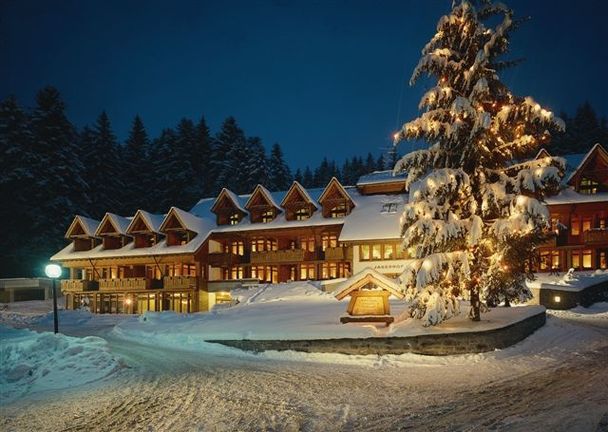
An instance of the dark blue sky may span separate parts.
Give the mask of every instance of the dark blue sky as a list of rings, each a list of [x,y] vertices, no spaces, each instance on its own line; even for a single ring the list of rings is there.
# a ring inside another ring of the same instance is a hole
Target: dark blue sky
[[[67,103],[70,117],[79,127],[92,122],[103,109],[107,110],[119,139],[125,139],[134,114],[140,114],[150,134],[155,137],[163,127],[174,126],[182,116],[197,118],[204,114],[214,132],[226,116],[234,115],[247,134],[261,136],[268,148],[275,141],[282,143],[289,163],[294,167],[317,164],[324,155],[341,161],[345,156],[362,155],[369,151],[377,154],[389,145],[392,132],[404,121],[415,116],[424,84],[411,88],[405,84],[419,58],[420,50],[433,34],[437,19],[449,10],[452,0],[250,1],[158,1],[0,0],[0,98],[14,93],[23,105],[31,106],[36,91],[47,83],[58,87]],[[608,2],[602,0],[506,1],[519,16],[531,15],[532,19],[513,35],[513,56],[526,56],[527,62],[503,76],[516,94],[528,94],[555,111],[572,111],[586,99],[603,115],[608,115],[608,55],[606,22]]]

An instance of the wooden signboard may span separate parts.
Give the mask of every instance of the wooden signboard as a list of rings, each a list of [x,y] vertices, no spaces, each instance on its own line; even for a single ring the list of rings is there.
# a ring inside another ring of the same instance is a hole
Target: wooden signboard
[[[351,297],[347,310],[347,315],[340,317],[341,323],[356,322],[383,322],[387,325],[393,322],[395,318],[390,315],[390,309],[389,298],[392,294],[398,298],[403,298],[403,294],[400,290],[396,282],[372,269],[368,268],[342,283],[342,289],[339,289],[336,295],[337,300],[341,300],[347,296]]]

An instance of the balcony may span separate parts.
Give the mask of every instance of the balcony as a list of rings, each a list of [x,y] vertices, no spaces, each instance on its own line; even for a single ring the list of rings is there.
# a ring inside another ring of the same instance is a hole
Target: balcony
[[[210,266],[217,267],[228,267],[239,264],[246,259],[242,256],[228,252],[213,252],[208,254],[208,260]]]
[[[166,276],[163,280],[164,289],[194,289],[198,288],[198,278],[195,276]]]
[[[352,259],[352,248],[342,247],[327,247],[324,252],[325,256],[325,260],[335,260],[335,261]]]
[[[583,233],[583,239],[585,244],[608,244],[608,228],[594,228],[589,230],[588,230]]]
[[[97,281],[83,280],[74,279],[70,280],[61,280],[61,292],[73,292],[94,291],[99,289],[99,285]]]
[[[99,279],[99,289],[102,291],[119,291],[140,290],[144,290],[153,288],[152,279],[141,277],[143,278],[134,278],[112,279]]]
[[[258,252],[251,252],[251,264],[271,264],[293,262],[301,262],[315,257],[313,252],[307,252],[302,249],[290,249],[286,250],[282,250]]]

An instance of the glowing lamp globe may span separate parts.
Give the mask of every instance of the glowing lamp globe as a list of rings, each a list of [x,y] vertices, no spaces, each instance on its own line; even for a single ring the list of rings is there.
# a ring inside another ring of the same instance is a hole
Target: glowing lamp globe
[[[62,273],[62,271],[60,266],[56,264],[48,264],[45,268],[45,272],[46,276],[50,278],[55,279],[60,277]]]

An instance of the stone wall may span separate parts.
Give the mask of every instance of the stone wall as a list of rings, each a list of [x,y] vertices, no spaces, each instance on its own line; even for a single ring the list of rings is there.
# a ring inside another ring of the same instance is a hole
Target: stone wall
[[[485,352],[508,347],[522,340],[544,325],[546,321],[545,311],[503,328],[485,331],[403,337],[387,337],[383,338],[375,337],[356,339],[352,338],[332,339],[300,340],[222,340],[208,341],[248,351],[260,352],[268,350],[282,351],[289,350],[304,352],[355,354],[359,355],[378,354],[376,355],[411,353],[430,355],[447,355]]]
[[[534,297],[534,304],[539,304],[551,309],[563,310],[570,309],[579,305],[587,307],[597,302],[608,301],[608,281],[607,281],[588,287],[580,291],[567,291],[556,286],[552,289],[549,284],[545,284],[540,288],[532,289]]]

